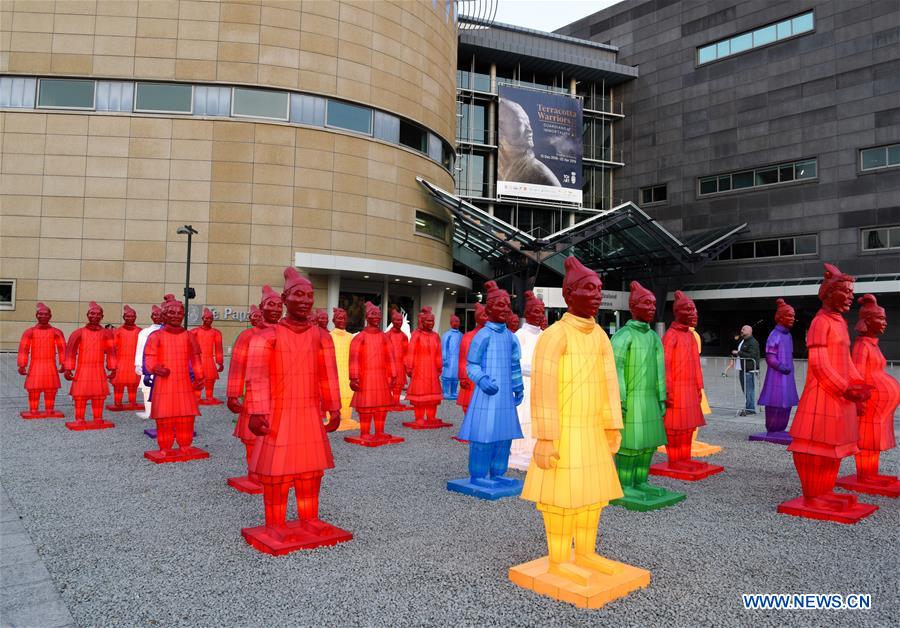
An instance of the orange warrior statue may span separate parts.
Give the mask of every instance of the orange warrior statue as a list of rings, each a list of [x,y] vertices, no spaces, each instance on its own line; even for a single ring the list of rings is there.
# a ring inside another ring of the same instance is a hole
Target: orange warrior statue
[[[431,307],[423,307],[418,317],[419,327],[412,333],[405,361],[406,370],[410,378],[407,397],[414,407],[415,422],[404,422],[403,425],[415,429],[434,429],[453,426],[437,418],[436,410],[443,397],[440,375],[442,370],[441,345],[440,335],[433,331],[435,320]]]
[[[345,431],[358,428],[359,424],[352,418],[351,401],[353,397],[353,391],[350,385],[349,367],[350,353],[350,346],[354,335],[346,330],[347,324],[347,311],[336,306],[333,310],[332,321],[335,328],[329,333],[334,344],[341,395],[341,423],[337,431]]]
[[[393,404],[391,410],[396,411],[402,411],[409,410],[409,407],[402,404],[400,400],[401,393],[406,383],[406,379],[405,362],[408,349],[409,339],[402,328],[404,320],[403,315],[397,310],[392,310],[391,315],[391,328],[386,332],[393,348],[396,363],[401,367],[397,378],[392,388],[392,400]]]
[[[145,451],[144,456],[155,463],[180,462],[210,457],[207,451],[192,446],[195,417],[200,414],[195,392],[204,386],[204,369],[200,349],[195,336],[181,325],[185,314],[184,305],[171,294],[166,294],[162,306],[164,324],[162,328],[148,337],[144,352],[144,368],[153,378],[151,393],[151,418],[156,422],[159,451]],[[180,448],[172,449],[176,440]]]
[[[900,401],[900,383],[885,371],[886,361],[878,345],[880,336],[884,334],[887,324],[885,309],[879,306],[874,295],[868,294],[858,299],[861,307],[856,328],[858,335],[852,350],[852,360],[871,392],[871,397],[864,404],[864,413],[860,416],[858,445],[859,451],[856,455],[857,474],[838,479],[837,484],[843,488],[863,493],[876,494],[896,498],[900,495],[900,483],[897,476],[879,474],[879,460],[881,452],[890,450],[896,446],[893,419],[894,414]]]
[[[144,405],[137,401],[137,390],[140,378],[134,370],[128,367],[134,362],[138,339],[141,329],[135,324],[137,317],[136,311],[127,304],[123,308],[123,325],[114,330],[113,335],[117,359],[120,366],[116,371],[116,375],[112,381],[113,388],[114,404],[106,406],[109,411],[142,410]],[[130,404],[123,404],[124,391],[128,390]]]
[[[519,586],[585,607],[597,607],[650,583],[650,572],[599,556],[597,552],[598,527],[602,510],[610,501],[623,495],[612,457],[619,447],[623,425],[616,368],[610,340],[595,320],[602,298],[602,283],[595,272],[585,267],[574,256],[565,260],[563,295],[569,311],[539,336],[533,357],[531,403],[532,434],[536,439],[532,461],[527,473],[521,497],[535,503],[544,520],[548,550],[548,556],[510,568],[510,579]]]
[[[222,334],[218,329],[213,328],[214,315],[208,308],[204,308],[201,327],[194,328],[191,332],[194,336],[200,349],[204,375],[205,398],[201,400],[201,390],[197,388],[196,395],[200,405],[220,405],[222,401],[214,397],[214,386],[219,377],[218,373],[223,371],[224,367],[223,360],[224,356]]]
[[[697,428],[705,425],[702,408],[703,390],[703,380],[697,342],[691,330],[697,323],[698,315],[694,301],[679,290],[675,292],[674,311],[675,320],[663,338],[665,365],[666,410],[663,419],[667,441],[666,446],[668,461],[651,465],[649,474],[666,476],[688,481],[696,481],[723,471],[723,467],[691,459],[691,448],[692,438]]]
[[[112,334],[100,325],[104,314],[102,308],[95,302],[91,300],[87,313],[88,324],[76,330],[70,337],[66,348],[65,371],[65,378],[73,382],[70,391],[75,407],[75,420],[65,424],[68,429],[75,431],[111,428],[116,427],[114,423],[103,420],[102,415],[104,402],[109,393],[109,381],[115,378],[117,361]],[[86,422],[85,418],[88,399],[91,403],[93,422]],[[107,364],[104,369],[104,358]]]
[[[373,447],[403,442],[403,438],[390,435],[384,431],[387,413],[392,404],[391,391],[398,373],[402,368],[396,361],[391,343],[386,333],[381,330],[381,309],[370,302],[366,302],[365,307],[367,326],[353,338],[350,346],[349,359],[349,382],[354,393],[351,403],[360,415],[360,437],[345,437],[345,441],[362,446]],[[374,420],[374,434],[370,434],[370,426]]]
[[[54,409],[56,395],[60,385],[58,373],[64,372],[64,364],[66,348],[63,332],[49,324],[53,313],[44,303],[38,302],[35,315],[37,324],[24,332],[20,340],[17,359],[18,373],[26,376],[24,387],[27,391],[29,409],[20,413],[23,419],[50,418],[63,418],[64,414]],[[45,411],[39,412],[40,397],[43,392]]]
[[[265,509],[265,525],[242,529],[242,535],[256,550],[275,555],[351,540],[351,534],[319,519],[319,493],[324,470],[335,466],[326,432],[335,430],[340,422],[340,392],[333,344],[317,325],[311,313],[315,293],[312,284],[293,267],[287,267],[284,272],[285,281],[282,295],[287,315],[276,325],[260,333],[259,341],[251,344],[248,366],[249,373],[245,401],[250,418],[249,428],[257,437],[251,461],[251,470],[262,484]],[[288,493],[294,487],[298,516],[296,521],[286,522]],[[331,414],[328,426],[323,425],[320,415],[322,407]]]
[[[792,453],[804,495],[778,505],[779,512],[796,516],[847,523],[854,523],[877,510],[877,506],[859,503],[855,495],[834,493],[834,487],[842,458],[858,453],[859,426],[858,414],[862,414],[862,403],[870,398],[870,391],[851,359],[848,329],[842,314],[851,308],[854,278],[830,264],[825,264],[824,279],[817,294],[823,306],[814,317],[807,334],[809,362],[805,384],[790,431],[792,441],[788,448]]]

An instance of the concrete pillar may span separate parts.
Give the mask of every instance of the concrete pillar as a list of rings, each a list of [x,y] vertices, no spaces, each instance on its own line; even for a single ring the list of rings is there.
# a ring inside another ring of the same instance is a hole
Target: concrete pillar
[[[422,286],[420,294],[421,303],[420,307],[430,306],[435,316],[435,331],[439,333],[443,330],[449,329],[449,320],[450,314],[444,312],[445,291],[444,287]],[[451,298],[447,292],[447,300],[449,302]]]
[[[328,276],[327,302],[326,309],[329,320],[329,329],[333,329],[334,325],[331,321],[333,309],[339,305],[340,283],[340,274],[333,274]]]

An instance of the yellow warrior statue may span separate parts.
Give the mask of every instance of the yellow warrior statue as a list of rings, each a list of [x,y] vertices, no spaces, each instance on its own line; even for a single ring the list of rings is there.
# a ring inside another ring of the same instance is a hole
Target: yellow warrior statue
[[[544,518],[549,556],[510,568],[510,579],[519,585],[583,607],[597,607],[649,584],[650,572],[599,556],[595,550],[601,510],[612,500],[623,496],[613,458],[621,441],[620,431],[623,427],[616,369],[610,340],[595,320],[602,298],[602,284],[597,274],[584,266],[573,256],[565,261],[566,274],[562,291],[569,311],[539,336],[532,363],[532,395],[531,400],[532,434],[536,442],[521,497],[534,502]]]

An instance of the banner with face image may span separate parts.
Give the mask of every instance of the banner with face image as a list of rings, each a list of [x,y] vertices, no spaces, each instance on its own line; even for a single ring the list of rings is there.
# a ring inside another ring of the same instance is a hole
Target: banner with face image
[[[499,89],[499,115],[497,191],[499,196],[514,196],[582,204],[582,105],[579,99],[567,96],[502,86]]]

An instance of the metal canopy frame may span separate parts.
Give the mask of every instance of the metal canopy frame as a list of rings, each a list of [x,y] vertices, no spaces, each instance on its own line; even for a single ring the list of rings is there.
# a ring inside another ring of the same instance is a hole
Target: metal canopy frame
[[[524,274],[525,288],[531,288],[542,265],[564,276],[563,262],[566,255],[574,254],[586,265],[602,274],[618,271],[626,272],[633,277],[668,277],[693,274],[728,247],[739,234],[747,231],[747,223],[708,231],[680,240],[632,202],[627,202],[609,210],[602,211],[576,224],[542,238],[536,238],[421,177],[416,177],[418,181],[438,203],[452,214],[454,221],[453,239],[455,259],[474,272],[486,278],[496,280]]]

